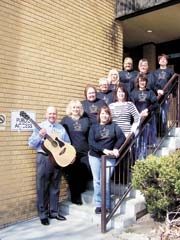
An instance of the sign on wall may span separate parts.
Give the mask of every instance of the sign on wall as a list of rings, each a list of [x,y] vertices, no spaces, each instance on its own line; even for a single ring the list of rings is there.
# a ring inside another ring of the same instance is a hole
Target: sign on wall
[[[6,116],[4,114],[0,113],[0,130],[5,130],[6,122]]]
[[[20,111],[12,111],[11,114],[11,130],[14,131],[32,131],[33,129],[33,124],[28,120],[27,120],[21,116],[20,115]],[[31,118],[35,121],[35,114],[34,112],[30,112],[26,111],[26,112],[30,117]]]

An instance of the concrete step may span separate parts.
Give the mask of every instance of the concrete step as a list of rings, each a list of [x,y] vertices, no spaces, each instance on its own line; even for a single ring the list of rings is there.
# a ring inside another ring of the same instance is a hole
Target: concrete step
[[[115,214],[109,222],[107,226],[107,229],[117,228],[118,230],[122,230],[126,227],[136,222],[137,214],[142,211],[146,208],[145,203],[144,197],[137,191],[137,193],[134,189],[134,191],[130,192],[127,197],[117,210]],[[73,204],[69,201],[67,201],[61,202],[60,207],[60,211],[65,215],[70,215],[74,217],[72,218],[82,219],[87,223],[91,224],[100,225],[101,223],[101,215],[98,215],[94,213],[95,205],[94,207],[93,198],[93,190],[89,190],[82,194],[82,197],[83,205],[80,206]],[[116,202],[115,197],[112,201],[112,204]]]
[[[122,203],[117,210],[117,213],[121,214],[125,214],[127,216],[132,217],[136,219],[136,215],[140,212],[145,210],[146,208],[145,203],[145,199],[143,195],[142,194],[138,194],[132,193],[130,192],[127,196],[125,200]],[[114,204],[118,201],[117,197],[114,196],[113,204]],[[135,192],[136,192],[136,190],[132,190]]]
[[[88,204],[92,205],[94,203],[93,198],[93,190],[87,190],[87,191],[81,194],[81,196],[83,204]]]
[[[156,153],[156,156],[166,156],[164,155],[168,156],[171,153],[176,151],[176,150],[180,148],[180,128],[172,128],[170,132],[169,132],[167,137],[166,137],[164,141],[161,145],[159,149]],[[158,139],[159,142],[162,139]]]
[[[172,149],[173,152],[176,148],[176,137],[170,136],[172,137],[166,137],[166,138],[162,144],[161,146],[162,148],[165,147],[169,147],[167,148]]]
[[[77,205],[73,204],[69,201],[63,201],[65,202],[61,202],[60,211],[65,215],[70,215],[74,217],[75,218],[80,219],[84,219],[85,222],[90,224],[95,223],[96,225],[96,223],[100,224],[100,216],[95,214],[94,211],[94,206],[93,204],[89,204]]]
[[[134,198],[130,197],[131,193],[128,198],[128,195],[126,198],[117,210],[115,214],[112,219],[111,218],[110,225],[107,227],[110,227],[114,229],[118,229],[118,231],[122,231],[126,228],[135,223],[136,223],[137,217],[140,213],[145,211],[146,209],[145,199],[144,199],[143,195],[139,195],[137,194],[136,198]]]
[[[170,132],[169,131],[168,136],[180,137],[180,128],[178,127],[176,128],[172,128]]]
[[[176,151],[178,149],[180,149],[180,137],[167,137],[163,143],[162,144],[158,151],[156,152],[156,156],[167,156],[172,153]]]
[[[180,138],[179,136],[173,137],[174,136],[169,137],[169,135],[162,144],[162,147],[168,147],[170,151],[174,151],[179,148],[180,148]]]
[[[163,156],[168,156],[170,153],[170,151],[168,147],[161,147],[158,151],[157,149],[156,156],[160,157]]]
[[[119,217],[118,222],[117,220],[112,222],[113,229],[118,229],[119,232],[120,230],[120,232],[124,230],[133,224],[136,223],[136,217],[130,217],[125,214],[121,214]]]
[[[175,142],[176,146],[176,149],[179,149],[180,147],[180,136],[177,136],[176,139],[176,144]]]

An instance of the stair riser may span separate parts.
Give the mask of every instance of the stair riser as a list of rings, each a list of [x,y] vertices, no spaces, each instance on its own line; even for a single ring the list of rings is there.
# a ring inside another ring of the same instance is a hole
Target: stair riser
[[[136,216],[138,212],[140,212],[146,208],[144,198],[140,192],[135,190],[130,192],[132,192],[133,193],[129,193],[129,195],[125,201],[121,204],[115,215],[109,222],[107,226],[107,230],[113,228],[117,229],[121,231],[122,230],[136,221]],[[87,193],[85,192],[82,197],[85,199],[91,199],[92,203],[84,204],[82,206],[78,206],[69,202],[64,202],[60,204],[60,211],[65,215],[69,215],[74,218],[77,219],[83,219],[86,223],[90,224],[101,225],[101,215],[96,215],[94,212],[95,207],[93,203],[93,191],[88,191]],[[137,197],[135,198],[130,198],[131,195]],[[112,200],[112,204],[114,204],[116,200]]]
[[[174,128],[169,132],[168,136],[180,137],[180,128]]]

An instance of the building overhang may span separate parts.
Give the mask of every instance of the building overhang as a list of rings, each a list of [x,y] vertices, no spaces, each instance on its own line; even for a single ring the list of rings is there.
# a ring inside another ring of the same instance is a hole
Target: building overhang
[[[180,39],[180,3],[177,3],[177,1],[170,1],[177,4],[171,5],[167,4],[160,7],[152,8],[148,10],[147,9],[138,14],[136,13],[131,14],[128,16],[124,16],[116,19],[121,21],[123,29],[124,41],[124,47],[131,48],[151,42],[157,44],[174,40]]]

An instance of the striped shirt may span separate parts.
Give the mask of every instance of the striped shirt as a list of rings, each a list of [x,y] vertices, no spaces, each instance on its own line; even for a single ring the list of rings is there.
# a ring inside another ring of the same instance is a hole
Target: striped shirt
[[[127,137],[129,133],[134,132],[135,132],[140,122],[140,116],[138,111],[136,107],[133,102],[127,101],[125,102],[115,102],[110,104],[109,107],[111,111],[112,117],[113,122],[114,122],[119,126],[120,126],[122,130],[126,137]]]

